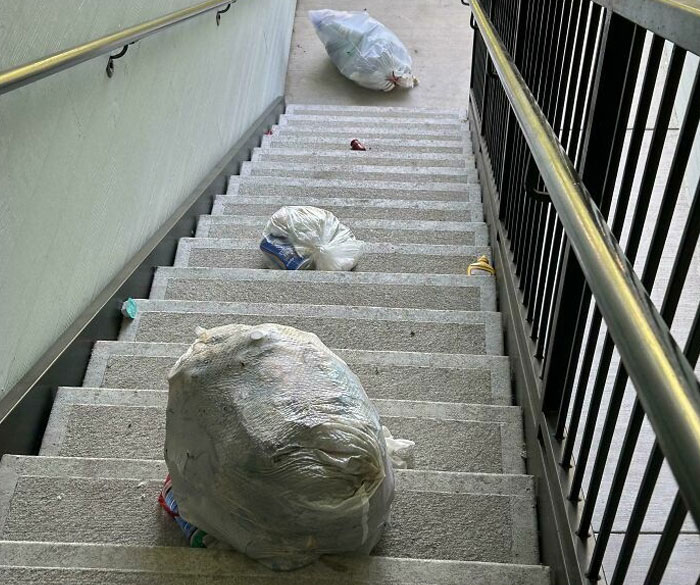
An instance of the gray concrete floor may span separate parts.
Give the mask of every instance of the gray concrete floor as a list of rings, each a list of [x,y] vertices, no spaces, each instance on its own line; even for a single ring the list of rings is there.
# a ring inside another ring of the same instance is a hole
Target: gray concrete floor
[[[361,2],[357,0],[298,0],[287,78],[286,95],[288,103],[306,103],[330,105],[368,105],[467,109],[472,43],[472,31],[469,25],[469,9],[456,0],[375,0],[371,2]],[[387,26],[400,38],[412,55],[415,75],[420,81],[418,86],[409,90],[396,89],[387,93],[369,90],[358,86],[341,75],[333,65],[307,16],[307,11],[322,8],[341,10],[368,10],[372,16]]]

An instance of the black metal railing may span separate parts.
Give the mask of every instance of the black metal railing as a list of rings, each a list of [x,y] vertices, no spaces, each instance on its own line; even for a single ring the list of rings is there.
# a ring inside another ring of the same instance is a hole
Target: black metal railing
[[[614,584],[638,582],[630,567],[647,570],[640,583],[661,583],[681,530],[695,535],[696,557],[673,571],[692,584],[698,580],[700,497],[700,389],[693,373],[700,351],[700,293],[693,287],[691,265],[700,233],[700,185],[689,185],[693,195],[687,208],[680,199],[691,156],[700,157],[693,148],[700,117],[700,72],[686,68],[692,79],[687,106],[677,102],[687,53],[700,53],[700,7],[675,0],[613,3],[607,0],[473,0],[474,41],[470,111],[472,129],[501,277],[501,301],[512,322],[508,325],[508,343],[519,355],[516,389],[525,408],[531,470],[540,480],[543,556],[553,565],[556,582],[577,583],[605,578]],[[605,279],[615,273],[622,288],[644,287],[660,308],[657,312],[646,294],[611,311]],[[640,537],[650,506],[660,507],[667,519],[650,540],[654,545],[645,564]],[[667,459],[681,489],[664,498],[654,491]],[[682,356],[668,330],[686,337]],[[648,360],[658,361],[657,379],[646,375]],[[672,266],[658,287],[659,268]],[[624,518],[620,510],[622,501],[631,508]],[[682,111],[676,129],[674,107]],[[630,469],[644,469],[640,481]],[[587,221],[596,229],[584,232]]]

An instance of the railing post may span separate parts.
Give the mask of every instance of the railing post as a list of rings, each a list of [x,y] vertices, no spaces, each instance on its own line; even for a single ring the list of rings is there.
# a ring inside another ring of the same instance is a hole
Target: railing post
[[[630,81],[630,69],[639,65],[631,62],[632,48],[637,27],[629,21],[608,10],[588,112],[581,159],[582,179],[592,198],[605,217],[609,212],[613,189],[629,113],[629,104],[622,98]],[[543,381],[542,409],[546,412],[556,412],[571,393],[580,352],[590,299],[590,292],[585,284],[585,278],[568,242],[563,259],[562,272],[557,291],[553,326],[547,352]]]

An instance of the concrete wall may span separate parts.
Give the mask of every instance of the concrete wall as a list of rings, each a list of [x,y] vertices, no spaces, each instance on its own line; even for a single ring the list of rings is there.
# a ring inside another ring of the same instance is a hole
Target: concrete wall
[[[112,80],[105,75],[106,55],[5,95],[0,100],[0,396],[14,385],[156,230],[275,97],[283,93],[296,0],[238,0],[216,27],[214,13],[206,14],[138,42],[116,64]],[[59,0],[4,0],[0,5],[0,71],[193,4],[197,0]]]

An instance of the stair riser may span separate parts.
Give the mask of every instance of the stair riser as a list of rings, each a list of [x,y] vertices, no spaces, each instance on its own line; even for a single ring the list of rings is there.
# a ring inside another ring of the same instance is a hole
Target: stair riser
[[[379,229],[363,227],[361,221],[355,221],[351,218],[340,218],[352,230],[358,240],[365,242],[387,242],[393,244],[417,244],[459,246],[488,246],[488,232],[484,224],[463,223],[459,229],[450,230],[437,228],[433,229],[429,224],[423,223],[424,229]],[[202,216],[197,226],[197,237],[208,238],[233,238],[241,240],[254,240],[261,237],[267,221],[266,217],[249,216],[245,217],[227,216]],[[420,227],[420,223],[416,222],[416,227]]]
[[[367,182],[363,185],[349,181],[311,180],[276,177],[251,177],[241,179],[240,185],[230,181],[227,194],[230,195],[277,197],[291,196],[298,198],[313,197],[317,198],[368,199],[389,199],[423,201],[457,201],[481,203],[481,194],[479,186],[442,183],[422,183],[414,184],[386,182],[384,187],[377,187],[378,182]]]
[[[139,301],[137,318],[125,323],[120,336],[121,341],[156,341],[172,343],[189,343],[194,340],[196,327],[211,328],[232,323],[255,325],[273,322],[316,333],[328,347],[380,351],[404,351],[488,355],[502,355],[502,335],[500,314],[457,311],[448,312],[401,309],[307,305],[249,305],[229,303],[195,303],[187,301]]]
[[[376,128],[358,124],[356,125],[348,125],[342,128],[325,128],[321,125],[287,126],[278,126],[272,128],[272,136],[305,137],[315,138],[316,136],[327,138],[350,141],[357,138],[366,147],[372,147],[372,140],[379,139],[424,140],[432,140],[456,143],[461,146],[466,140],[466,134],[461,130],[417,129],[397,127],[391,128]]]
[[[460,142],[454,141],[395,139],[384,139],[376,138],[367,144],[369,156],[373,152],[394,154],[403,153],[447,153],[464,155],[473,153],[471,147]],[[350,149],[350,140],[346,137],[334,138],[297,135],[272,135],[263,137],[261,148],[286,148],[327,150]]]
[[[349,125],[360,125],[381,128],[395,128],[458,130],[468,127],[466,123],[457,117],[449,118],[441,117],[385,116],[375,116],[347,115],[336,113],[329,113],[323,116],[301,113],[291,113],[287,112],[280,117],[278,126],[308,126],[334,128],[343,128]]]
[[[446,154],[440,155],[429,153],[404,153],[396,156],[389,153],[384,154],[358,151],[354,151],[347,149],[332,151],[316,151],[309,149],[305,152],[300,152],[296,149],[285,149],[281,148],[269,149],[256,148],[251,158],[252,162],[259,162],[291,164],[307,164],[310,159],[318,161],[322,164],[378,166],[410,166],[416,168],[426,168],[433,167],[463,169],[474,172],[476,169],[473,156],[459,154],[455,155]]]
[[[1,536],[4,540],[69,543],[107,543],[137,546],[186,547],[185,539],[176,524],[158,506],[157,499],[166,471],[164,464],[157,461],[51,460],[57,462],[54,470],[41,459],[35,460],[33,469],[10,469],[11,458],[3,461],[1,482],[4,488],[4,498],[12,497],[12,505],[3,504],[1,511],[5,517]],[[523,476],[461,475],[412,471],[396,473],[396,494],[392,507],[392,520],[374,554],[380,556],[499,562],[537,563],[534,505],[531,480]]]
[[[448,202],[412,202],[415,204],[398,207],[389,205],[392,200],[382,200],[385,205],[379,206],[375,204],[376,200],[358,199],[355,205],[350,201],[340,203],[338,199],[309,198],[301,199],[293,197],[265,198],[259,197],[267,203],[255,203],[256,197],[246,197],[221,195],[216,198],[211,215],[237,215],[270,216],[285,205],[309,205],[327,210],[340,218],[395,220],[473,222],[483,222],[483,207],[476,203]],[[450,206],[454,208],[439,208]],[[403,201],[396,201],[403,205]]]
[[[482,356],[456,357],[449,366],[430,354],[357,353],[339,350],[339,355],[359,377],[368,396],[373,399],[427,401],[449,403],[509,405],[511,401],[510,376],[508,359],[504,357]],[[170,352],[166,355],[146,355],[125,353],[123,349],[110,349],[115,344],[108,344],[104,354],[99,349],[93,353],[84,382],[86,386],[131,389],[168,389],[167,376],[178,357],[186,351],[187,345],[155,345],[158,352],[163,353],[163,347]],[[148,344],[125,344],[144,352],[152,346]]]
[[[321,168],[294,168],[294,164],[260,164],[252,163],[254,166],[244,166],[241,170],[241,177],[249,176],[264,177],[285,177],[334,180],[333,179],[358,181],[371,180],[396,181],[410,181],[414,183],[421,183],[444,182],[462,184],[470,183],[475,184],[479,182],[476,173],[419,173],[408,171],[396,171],[388,170],[396,167],[369,167],[377,170],[364,170],[336,168],[325,169]]]
[[[378,106],[319,105],[303,104],[291,104],[286,107],[285,115],[293,115],[316,116],[323,118],[330,116],[361,117],[366,118],[399,118],[400,120],[414,118],[446,119],[452,121],[466,121],[467,117],[466,111],[424,108],[386,107]]]
[[[172,299],[210,301],[271,303],[278,302],[291,304],[301,301],[308,304],[329,305],[342,305],[485,311],[496,311],[495,290],[491,279],[474,279],[474,286],[427,285],[396,284],[397,278],[392,277],[389,284],[382,284],[382,280],[365,284],[354,284],[350,278],[337,283],[324,283],[311,281],[253,280],[235,280],[210,278],[156,276],[149,299]],[[264,272],[278,276],[270,271]]]
[[[489,248],[474,248],[474,255],[449,257],[441,256],[428,256],[401,254],[365,254],[354,271],[360,272],[445,274],[465,274],[467,266],[483,253],[488,254]],[[192,250],[187,263],[177,264],[181,266],[226,268],[231,266],[250,268],[264,269],[270,266],[258,249],[255,247],[249,250],[234,250],[201,248]]]

